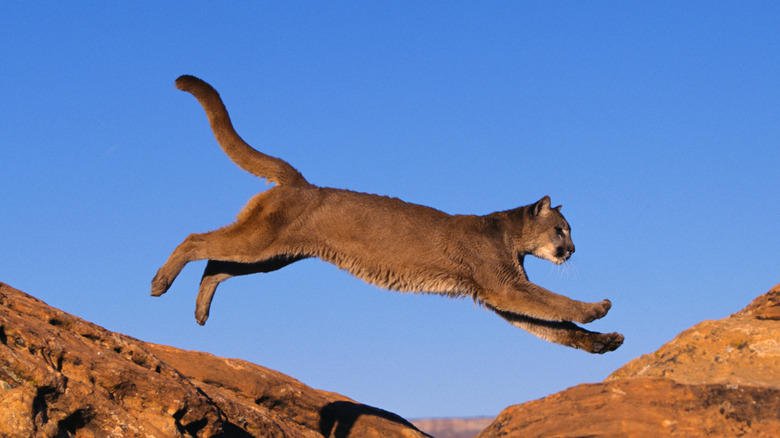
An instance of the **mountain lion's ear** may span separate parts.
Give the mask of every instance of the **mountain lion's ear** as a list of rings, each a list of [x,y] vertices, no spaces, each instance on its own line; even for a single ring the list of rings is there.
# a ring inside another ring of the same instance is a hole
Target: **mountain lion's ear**
[[[558,211],[559,213],[562,207],[562,205],[560,205],[558,206],[553,208],[553,209]]]
[[[537,216],[546,210],[550,208],[551,201],[549,196],[545,196],[534,204],[531,209],[531,213],[533,216]]]

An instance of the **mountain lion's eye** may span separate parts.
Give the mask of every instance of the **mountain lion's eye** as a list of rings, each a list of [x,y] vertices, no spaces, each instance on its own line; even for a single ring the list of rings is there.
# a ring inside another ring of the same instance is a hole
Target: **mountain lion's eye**
[[[560,227],[555,227],[555,232],[556,230],[557,235],[562,236],[564,235],[563,229]]]

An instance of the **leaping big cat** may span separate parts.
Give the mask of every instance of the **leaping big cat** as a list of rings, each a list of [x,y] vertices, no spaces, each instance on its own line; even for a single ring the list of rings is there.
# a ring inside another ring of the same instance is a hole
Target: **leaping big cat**
[[[173,252],[152,280],[152,296],[164,294],[187,263],[198,260],[208,260],[196,300],[196,321],[202,325],[206,322],[216,289],[220,283],[234,276],[275,271],[302,259],[314,257],[333,264],[368,283],[395,291],[438,294],[450,297],[469,297],[514,325],[548,341],[594,353],[603,353],[617,349],[625,339],[621,334],[592,332],[578,326],[605,316],[612,305],[609,300],[592,303],[578,301],[547,290],[530,282],[524,268],[524,257],[530,255],[558,264],[566,262],[575,251],[569,224],[547,195],[530,205],[484,215],[451,215],[429,207],[405,202],[396,198],[312,185],[286,161],[262,153],[248,145],[235,131],[224,104],[215,89],[200,79],[186,75],[176,79],[176,87],[192,94],[204,108],[217,142],[232,161],[241,168],[274,184],[271,188],[252,197],[232,224],[211,232],[189,235]]]

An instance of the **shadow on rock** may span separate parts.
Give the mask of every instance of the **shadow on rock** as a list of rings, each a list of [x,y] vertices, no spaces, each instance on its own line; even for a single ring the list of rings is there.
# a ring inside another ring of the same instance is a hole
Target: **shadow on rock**
[[[321,408],[320,413],[319,429],[323,436],[327,437],[342,438],[350,437],[356,423],[361,416],[369,416],[374,417],[399,424],[412,429],[417,429],[413,425],[398,415],[379,409],[357,403],[344,401],[336,401],[328,404]]]

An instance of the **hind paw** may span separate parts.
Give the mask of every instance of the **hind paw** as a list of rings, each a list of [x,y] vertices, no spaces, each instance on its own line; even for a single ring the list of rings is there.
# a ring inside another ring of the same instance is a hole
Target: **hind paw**
[[[162,274],[159,270],[152,281],[151,296],[160,296],[167,292],[170,287],[172,283],[172,280],[167,279],[165,275]]]

